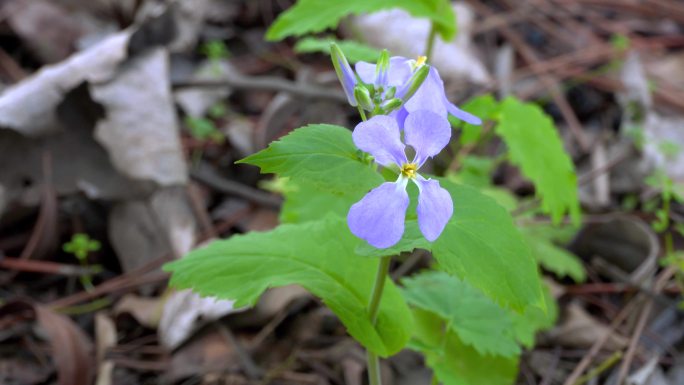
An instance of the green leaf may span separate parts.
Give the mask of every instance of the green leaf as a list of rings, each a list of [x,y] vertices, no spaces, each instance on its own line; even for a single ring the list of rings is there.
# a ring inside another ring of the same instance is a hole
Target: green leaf
[[[272,41],[281,40],[289,36],[300,36],[306,34],[320,32],[329,28],[336,28],[341,19],[347,16],[363,13],[370,13],[392,8],[402,8],[414,16],[429,18],[435,25],[436,29],[446,41],[452,40],[456,32],[456,25],[455,16],[449,1],[445,0],[349,0],[341,1],[319,0],[298,0],[296,4],[278,17],[268,30],[266,34],[266,39]]]
[[[482,355],[473,348],[463,343],[455,332],[444,332],[443,321],[433,314],[419,310],[414,310],[414,316],[416,327],[415,337],[410,344],[410,348],[425,354],[426,364],[430,367],[441,384],[446,385],[512,385],[517,377],[518,356],[509,358],[498,356]]]
[[[350,40],[339,40],[332,38],[321,38],[307,37],[297,42],[294,48],[295,52],[300,53],[319,53],[330,54],[330,43],[336,43],[342,51],[349,62],[353,63],[361,61],[370,62],[376,62],[380,55],[381,51],[375,48],[359,42]]]
[[[456,333],[460,341],[475,348],[480,355],[498,355],[506,357],[513,357],[520,354],[520,349],[511,332],[513,324],[508,312],[468,284],[444,272],[428,271],[402,280],[404,297],[410,305],[435,314],[446,321],[447,329]]]
[[[498,103],[490,93],[473,98],[461,106],[461,109],[481,118],[483,122],[487,120],[493,119],[498,112],[500,107]],[[477,143],[480,139],[482,129],[482,125],[475,125],[456,120],[458,126],[462,126],[462,131],[459,140],[461,145],[469,145]]]
[[[508,146],[510,161],[519,167],[524,175],[528,177],[535,185],[538,195],[542,201],[542,210],[550,214],[555,223],[560,221],[565,213],[569,213],[575,223],[579,220],[580,214],[576,173],[572,161],[565,151],[560,137],[550,117],[543,112],[539,106],[529,103],[524,103],[510,96],[502,102],[496,131],[503,139]]]
[[[450,179],[457,182],[480,188],[490,187],[492,185],[491,180],[491,175],[496,165],[495,160],[489,157],[485,157],[474,155],[469,155],[461,158],[460,162],[461,166],[456,174],[450,175]]]
[[[482,291],[498,303],[522,311],[529,305],[535,305],[543,309],[544,303],[536,264],[524,239],[514,225],[512,219],[507,211],[493,200],[472,187],[454,184],[441,178],[439,183],[451,194],[454,205],[454,214],[441,236],[433,244],[432,250],[435,258],[446,271],[463,279]]]
[[[545,269],[554,273],[557,277],[562,278],[568,276],[578,283],[583,282],[586,278],[586,274],[583,266],[578,257],[566,250],[555,245],[551,240],[536,232],[534,228],[530,227],[524,227],[520,229],[525,235],[529,244],[538,263]]]
[[[326,215],[335,215],[342,218],[346,217],[348,211],[352,204],[360,200],[365,192],[352,192],[347,194],[331,192],[319,189],[315,184],[305,181],[295,180],[287,180],[285,188],[281,191],[284,197],[284,201],[281,208],[280,217],[281,223],[299,223],[318,220]]]
[[[165,266],[165,270],[172,272],[171,285],[180,288],[190,288],[202,295],[236,300],[236,307],[254,304],[262,293],[268,288],[296,284],[300,285],[319,297],[340,319],[353,337],[370,350],[384,357],[395,353],[402,349],[410,337],[412,330],[412,316],[397,287],[388,278],[380,305],[377,325],[373,326],[366,311],[379,261],[354,255],[354,249],[360,241],[349,232],[346,222],[339,218],[329,217],[322,221],[282,225],[272,231],[235,236],[226,240],[216,241],[205,247],[193,251],[186,257]]]
[[[297,129],[279,140],[270,144],[268,148],[250,156],[238,162],[251,164],[260,167],[263,173],[275,173],[280,176],[289,177],[298,181],[303,180],[316,186],[320,189],[339,194],[346,194],[352,192],[366,192],[382,183],[383,179],[370,165],[363,163],[359,157],[361,153],[355,146],[352,140],[351,132],[345,128],[332,125],[311,125]]]
[[[558,306],[552,295],[548,286],[543,284],[543,291],[546,308],[545,312],[537,307],[531,306],[527,307],[522,314],[511,312],[510,315],[513,320],[514,328],[514,332],[517,340],[527,348],[531,348],[534,346],[535,336],[538,331],[551,329],[555,324],[558,316]]]
[[[543,224],[531,224],[520,227],[521,232],[525,235],[532,249],[534,255],[539,264],[547,270],[554,273],[560,278],[568,276],[579,283],[584,281],[586,277],[583,265],[579,258],[565,249],[556,245],[568,244],[575,236],[579,227],[567,225],[558,226]]]

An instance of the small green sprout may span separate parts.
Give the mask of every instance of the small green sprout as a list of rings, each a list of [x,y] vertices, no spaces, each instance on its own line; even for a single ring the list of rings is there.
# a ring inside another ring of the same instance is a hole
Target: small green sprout
[[[224,59],[230,57],[230,53],[225,43],[219,40],[212,40],[205,43],[201,46],[200,50],[208,59],[212,61],[216,61]]]
[[[100,266],[94,266],[91,268],[88,263],[87,257],[92,252],[99,251],[101,247],[101,243],[97,240],[91,239],[88,234],[80,233],[74,233],[71,240],[63,245],[63,250],[67,253],[74,255],[83,267],[88,268],[96,272],[100,270]],[[85,274],[80,276],[80,280],[85,289],[89,291],[93,289],[92,278],[91,274]]]
[[[200,141],[209,140],[220,145],[225,139],[225,137],[221,131],[217,128],[215,123],[211,120],[206,118],[186,117],[185,123],[192,137]]]
[[[72,236],[71,240],[63,245],[63,250],[68,253],[72,254],[80,261],[86,261],[88,254],[95,251],[99,251],[101,247],[101,243],[98,241],[90,238],[87,234],[81,233],[77,233]]]

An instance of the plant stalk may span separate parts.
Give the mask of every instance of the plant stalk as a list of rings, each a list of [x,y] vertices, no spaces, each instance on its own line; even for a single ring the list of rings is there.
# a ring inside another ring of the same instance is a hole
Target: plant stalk
[[[431,57],[433,50],[437,32],[434,23],[431,23],[431,27],[430,30],[426,44],[426,48],[425,55],[428,59],[428,62],[431,58]]]
[[[369,319],[374,326],[376,322],[379,310],[379,306],[387,277],[391,260],[391,256],[381,257],[372,291],[371,298],[368,308]],[[379,358],[376,354],[375,354],[367,350],[367,366],[369,382],[369,385],[382,385]]]
[[[362,107],[359,104],[358,109],[360,116],[364,122],[367,121],[367,118],[365,113]]]

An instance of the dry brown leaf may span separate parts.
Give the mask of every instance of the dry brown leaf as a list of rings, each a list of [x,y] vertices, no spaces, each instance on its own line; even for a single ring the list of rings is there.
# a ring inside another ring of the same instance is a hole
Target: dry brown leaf
[[[161,344],[169,349],[175,349],[188,339],[196,331],[202,326],[208,323],[218,319],[228,314],[236,311],[233,307],[234,301],[219,300],[209,297],[201,297],[190,290],[185,290],[174,292],[169,295],[165,303],[158,330],[159,337]]]
[[[581,306],[575,303],[567,305],[565,318],[562,323],[549,332],[549,337],[559,344],[565,347],[578,348],[590,348],[597,340],[601,340],[611,330],[608,326],[600,322],[587,313]],[[623,336],[613,333],[607,341],[604,348],[613,351],[622,349],[627,346],[628,340]]]
[[[114,367],[114,363],[110,360],[106,359],[107,350],[117,345],[117,331],[113,320],[103,312],[98,312],[95,316],[96,355],[98,365],[96,385],[112,385],[112,374]]]
[[[63,385],[90,385],[95,374],[94,370],[95,366],[92,343],[89,338],[70,318],[42,305],[33,305],[37,320],[40,326],[46,333],[49,339],[52,350],[52,355],[58,375],[58,384]]]
[[[164,302],[161,298],[156,298],[141,297],[134,294],[128,294],[121,299],[114,308],[114,312],[117,316],[121,314],[130,314],[137,322],[146,327],[151,329],[155,329],[158,327],[161,317]]]

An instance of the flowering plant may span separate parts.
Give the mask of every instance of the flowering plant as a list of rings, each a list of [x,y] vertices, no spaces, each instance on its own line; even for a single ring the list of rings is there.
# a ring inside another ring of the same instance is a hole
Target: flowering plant
[[[406,347],[422,353],[434,373],[433,383],[456,384],[511,384],[515,377],[521,346],[531,346],[535,331],[553,323],[553,303],[542,289],[536,264],[527,241],[516,227],[508,210],[479,189],[456,183],[453,175],[430,175],[428,163],[439,165],[439,153],[452,144],[452,118],[462,121],[462,137],[483,121],[449,102],[439,73],[422,58],[415,60],[381,54],[376,64],[358,62],[354,72],[339,47],[330,47],[334,66],[350,105],[358,109],[362,120],[352,131],[344,127],[322,124],[300,127],[261,151],[239,162],[259,166],[262,172],[276,174],[287,186],[281,217],[282,224],[272,231],[249,233],[214,242],[165,267],[173,273],[171,285],[192,289],[201,294],[236,300],[235,306],[253,305],[267,288],[297,283],[318,297],[337,315],[349,334],[367,349],[369,384],[380,384],[379,357],[390,357]],[[568,198],[546,187],[548,175],[530,167],[516,142],[521,124],[520,111],[533,122],[544,121],[536,109],[511,98],[499,103],[490,98],[478,98],[464,109],[481,112],[482,118],[499,121],[497,131],[510,147],[510,159],[537,183],[547,211],[560,218],[568,206]],[[434,268],[394,282],[388,275],[393,263],[419,248],[432,253]],[[553,169],[558,162],[549,156],[548,166]]]

